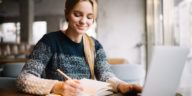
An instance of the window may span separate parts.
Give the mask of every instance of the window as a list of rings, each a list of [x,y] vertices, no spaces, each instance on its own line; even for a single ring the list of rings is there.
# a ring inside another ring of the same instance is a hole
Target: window
[[[148,46],[151,45],[162,45],[177,46],[190,48],[190,52],[186,61],[185,65],[178,89],[178,92],[183,94],[181,95],[186,96],[192,96],[192,70],[192,22],[192,0],[147,0],[147,22]],[[158,42],[152,42],[151,44],[151,41],[160,41],[160,43]],[[150,50],[150,47],[148,47],[148,50]]]
[[[2,41],[0,42],[18,43],[20,40],[20,35],[19,37],[20,33],[20,23],[16,22],[7,22],[9,23],[4,23],[0,25],[0,37]]]
[[[33,36],[32,41],[33,39],[32,44],[36,44],[42,37],[43,35],[47,33],[47,22],[45,21],[37,21],[33,23]]]
[[[18,22],[6,22],[8,23],[4,23],[0,24],[0,42],[13,43],[20,43],[20,23]],[[32,44],[36,44],[40,39],[47,31],[47,22],[45,21],[35,21],[33,24],[33,29],[32,40]]]

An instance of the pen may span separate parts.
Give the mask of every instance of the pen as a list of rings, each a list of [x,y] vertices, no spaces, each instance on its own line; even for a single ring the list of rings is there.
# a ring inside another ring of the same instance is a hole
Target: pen
[[[67,79],[70,80],[72,79],[64,73],[59,69],[57,69],[57,73],[58,72]]]
[[[58,72],[68,80],[71,80],[71,78],[64,73],[59,69],[57,69],[57,73]],[[77,90],[80,90],[78,89],[74,88]],[[83,95],[79,95],[77,96],[81,96]],[[74,82],[73,80],[72,82]],[[81,92],[80,94],[82,94]]]

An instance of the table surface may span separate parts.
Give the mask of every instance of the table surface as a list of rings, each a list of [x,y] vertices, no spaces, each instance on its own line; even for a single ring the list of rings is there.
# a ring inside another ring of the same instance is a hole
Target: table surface
[[[16,89],[4,88],[0,88],[0,96],[36,96],[38,95],[33,95],[25,93],[18,92]],[[119,95],[115,94],[117,95],[111,95],[114,96],[121,96],[123,95]],[[137,96],[135,95],[129,95],[132,96]],[[52,96],[56,96],[54,95],[49,95]],[[57,96],[58,96],[58,95],[57,94]]]
[[[15,89],[12,89],[0,88],[0,96],[35,96],[33,95],[32,95],[24,93],[19,92]]]
[[[28,60],[24,58],[25,59],[0,59],[0,64],[9,63],[22,62],[26,62]]]

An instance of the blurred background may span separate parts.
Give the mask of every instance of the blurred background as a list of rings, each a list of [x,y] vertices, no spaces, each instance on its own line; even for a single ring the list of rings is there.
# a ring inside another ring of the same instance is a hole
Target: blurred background
[[[132,70],[129,74],[137,74],[139,73],[138,77],[128,78],[124,81],[130,82],[134,82],[142,79],[139,83],[143,84],[143,80],[146,72],[148,71],[149,63],[151,56],[151,50],[152,46],[156,45],[171,46],[178,46],[190,48],[192,47],[192,0],[98,0],[98,17],[95,23],[88,31],[87,33],[95,38],[100,41],[104,48],[108,58],[109,63],[113,66],[112,68],[116,67],[115,69],[116,70],[121,71],[117,68],[119,65],[121,69],[122,68],[121,64],[127,64],[125,71],[129,69],[139,69],[137,70]],[[66,0],[0,0],[0,71],[1,77],[7,77],[14,80],[17,76],[28,57],[34,46],[43,35],[50,32],[53,32],[67,28],[67,23],[64,17],[64,9]],[[178,90],[181,91],[184,96],[192,96],[192,53],[190,52],[187,59],[181,80]],[[16,64],[21,67],[16,68],[15,66]],[[12,65],[12,67],[5,67],[9,65]],[[10,70],[14,71],[11,74]],[[16,71],[13,69],[18,69]]]

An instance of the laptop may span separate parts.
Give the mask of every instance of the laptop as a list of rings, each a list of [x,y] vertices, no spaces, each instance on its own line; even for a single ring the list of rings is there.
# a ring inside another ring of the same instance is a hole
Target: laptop
[[[177,90],[180,79],[185,63],[187,56],[189,53],[189,49],[187,48],[176,47],[166,46],[154,46],[152,52],[152,56],[150,64],[149,71],[148,70],[146,81],[143,88],[143,93],[142,91],[141,96],[176,96],[176,90]]]

